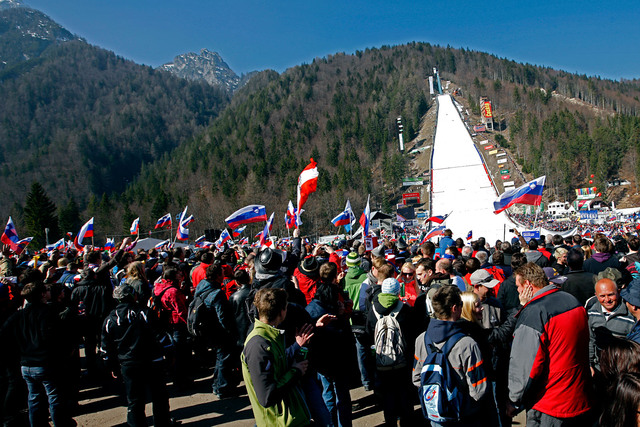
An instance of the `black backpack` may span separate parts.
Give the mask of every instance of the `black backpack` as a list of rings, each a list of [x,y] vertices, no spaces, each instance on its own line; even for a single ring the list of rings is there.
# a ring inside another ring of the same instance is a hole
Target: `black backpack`
[[[215,291],[222,291],[219,289],[212,289],[210,291],[197,295],[190,304],[189,306],[187,318],[187,328],[190,334],[194,337],[203,337],[211,325],[212,323],[212,314],[210,308],[205,303],[206,299]]]

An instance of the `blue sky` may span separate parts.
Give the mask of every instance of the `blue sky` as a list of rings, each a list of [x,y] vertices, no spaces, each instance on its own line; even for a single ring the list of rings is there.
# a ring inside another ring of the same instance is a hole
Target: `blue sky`
[[[280,72],[295,65],[338,52],[352,53],[357,49],[419,41],[483,51],[518,61],[617,80],[621,78],[640,78],[640,2],[624,0],[611,2],[579,1],[445,1],[441,2],[358,0],[345,1],[209,0],[23,0],[27,5],[44,12],[72,32],[99,46],[140,63],[155,66],[171,61],[176,55],[205,48],[218,52],[237,74],[270,68]]]

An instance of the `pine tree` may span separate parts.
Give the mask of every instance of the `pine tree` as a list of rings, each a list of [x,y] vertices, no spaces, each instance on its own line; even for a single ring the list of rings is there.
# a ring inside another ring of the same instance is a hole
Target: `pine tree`
[[[33,236],[33,240],[31,244],[33,248],[42,248],[46,243],[46,234],[45,229],[48,229],[49,242],[53,242],[60,238],[58,223],[58,218],[56,214],[57,209],[54,203],[48,197],[44,189],[38,182],[34,182],[26,199],[24,211],[24,221],[27,235],[23,237]]]
[[[58,221],[61,233],[63,234],[67,232],[77,233],[81,225],[80,220],[80,215],[79,208],[74,198],[71,197],[67,204],[59,210],[59,219]]]

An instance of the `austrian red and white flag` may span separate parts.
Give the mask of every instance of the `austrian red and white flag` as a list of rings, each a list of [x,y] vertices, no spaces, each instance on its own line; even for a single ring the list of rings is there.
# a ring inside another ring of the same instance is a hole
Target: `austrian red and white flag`
[[[316,162],[311,157],[309,165],[307,165],[301,173],[299,177],[297,189],[296,225],[298,226],[302,224],[300,217],[302,208],[311,193],[315,192],[317,188],[318,176],[319,176]]]

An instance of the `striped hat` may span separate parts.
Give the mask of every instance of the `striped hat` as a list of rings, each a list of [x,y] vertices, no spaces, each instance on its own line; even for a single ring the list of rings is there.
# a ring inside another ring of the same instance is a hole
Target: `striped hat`
[[[361,258],[359,256],[356,252],[350,252],[346,258],[346,263],[347,267],[351,268],[354,267],[359,266],[361,262]]]
[[[382,282],[381,289],[381,293],[385,293],[394,295],[398,295],[400,291],[400,283],[394,278],[387,278]]]

